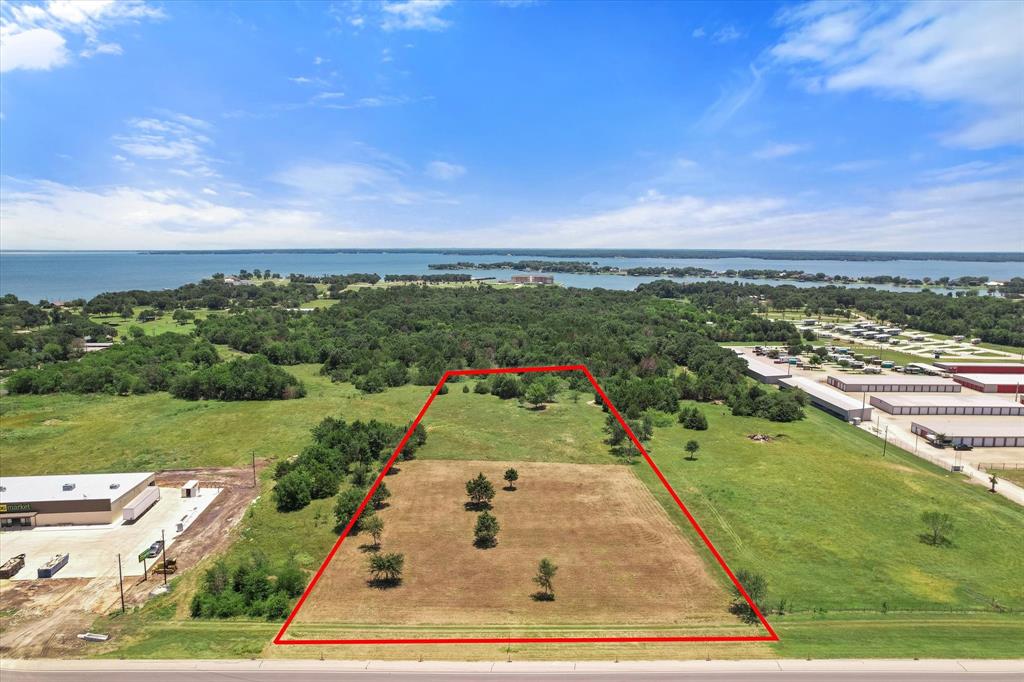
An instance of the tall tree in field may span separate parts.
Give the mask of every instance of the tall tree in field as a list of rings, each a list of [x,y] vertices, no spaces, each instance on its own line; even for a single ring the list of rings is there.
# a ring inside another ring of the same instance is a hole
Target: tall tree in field
[[[687,459],[691,461],[696,460],[696,453],[699,451],[700,447],[699,443],[695,440],[689,440],[685,445],[685,450],[688,454],[687,455]]]
[[[378,515],[374,515],[366,519],[362,524],[362,530],[370,534],[374,542],[374,548],[379,549],[384,528],[384,522]]]
[[[395,586],[400,582],[404,567],[404,555],[399,553],[373,554],[369,560],[369,571],[372,577],[370,582],[373,586],[385,588]]]
[[[506,490],[516,490],[516,482],[518,481],[519,477],[517,470],[514,468],[508,468],[504,474],[504,480],[508,483]]]
[[[493,547],[497,542],[496,538],[500,528],[500,524],[496,518],[488,512],[484,511],[478,516],[474,532],[474,544],[480,548],[486,548]]]
[[[495,497],[495,490],[493,484],[480,472],[478,476],[466,482],[466,492],[470,499],[469,507],[472,509],[485,509],[490,507],[490,501]]]
[[[951,538],[949,537],[953,530],[954,526],[952,519],[949,514],[944,513],[937,511],[922,512],[921,519],[928,531],[920,536],[921,541],[932,546],[943,546],[952,544]]]
[[[558,568],[552,561],[546,558],[542,558],[538,565],[537,573],[533,580],[539,587],[541,591],[535,594],[534,598],[541,601],[553,601],[555,597],[553,585],[553,579],[557,572]]]

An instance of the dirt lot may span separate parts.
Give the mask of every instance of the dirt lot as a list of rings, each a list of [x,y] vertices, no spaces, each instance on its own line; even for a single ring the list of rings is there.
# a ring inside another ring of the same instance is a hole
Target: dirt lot
[[[120,606],[117,576],[112,577],[51,579],[47,580],[0,580],[0,657],[63,657],[81,655],[86,645],[75,636],[90,627],[96,616]],[[251,485],[251,469],[195,469],[160,473],[156,478],[158,486],[178,487],[190,479],[198,479],[204,486],[223,488],[213,502],[169,549],[168,556],[178,559],[179,573],[192,567],[205,556],[226,546],[231,536],[227,531],[239,521],[257,492]],[[135,576],[125,580],[125,599],[130,606],[147,600],[151,590],[159,585],[163,578],[151,576],[147,582]],[[25,570],[36,568],[28,565]]]
[[[345,638],[403,636],[502,636],[513,631],[533,636],[619,636],[675,630],[738,628],[738,621],[726,611],[730,597],[707,570],[697,548],[692,546],[628,467],[569,464],[436,461],[403,462],[401,473],[386,479],[393,494],[388,507],[378,512],[385,523],[382,551],[404,552],[407,562],[401,586],[388,589],[369,587],[367,568],[370,538],[364,534],[346,539],[298,616],[288,636]],[[496,548],[478,549],[472,543],[477,512],[465,510],[465,481],[482,471],[498,488],[492,512],[502,524]],[[540,558],[548,557],[560,567],[555,579],[556,601],[534,602],[532,578]],[[519,469],[520,480],[516,492],[501,489],[502,474],[509,465]]]

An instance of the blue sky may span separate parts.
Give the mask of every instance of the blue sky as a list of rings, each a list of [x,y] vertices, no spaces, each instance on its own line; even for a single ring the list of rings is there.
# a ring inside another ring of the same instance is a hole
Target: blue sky
[[[147,3],[4,2],[0,32],[0,245],[6,249],[505,246],[520,247],[819,248],[1024,250],[1024,3],[726,3],[436,2]]]

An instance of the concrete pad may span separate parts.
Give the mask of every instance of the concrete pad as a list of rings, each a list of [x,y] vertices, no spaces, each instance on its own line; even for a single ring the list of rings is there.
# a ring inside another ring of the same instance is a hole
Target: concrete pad
[[[169,550],[179,534],[176,529],[177,522],[186,514],[190,515],[189,526],[212,503],[222,489],[216,488],[202,488],[198,497],[184,498],[180,496],[180,488],[161,488],[161,498],[143,516],[133,523],[127,524],[122,521],[112,524],[73,526],[46,526],[26,530],[4,531],[0,545],[0,563],[17,554],[26,554],[26,566],[12,579],[17,580],[38,579],[36,569],[58,553],[66,553],[70,555],[68,564],[56,574],[56,578],[75,578],[118,577],[117,553],[121,554],[122,569],[125,576],[143,576],[143,564],[138,561],[138,554],[160,539],[162,530]],[[147,560],[147,566],[152,566],[154,560]]]

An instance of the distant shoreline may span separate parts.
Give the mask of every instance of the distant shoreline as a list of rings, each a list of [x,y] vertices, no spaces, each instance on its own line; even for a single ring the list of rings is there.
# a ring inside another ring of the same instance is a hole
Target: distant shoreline
[[[769,260],[819,260],[861,262],[874,261],[933,261],[976,262],[1024,262],[1024,252],[924,252],[827,250],[701,249],[584,249],[430,248],[254,248],[250,249],[102,250],[79,251],[30,249],[20,250],[4,250],[9,255],[37,253],[132,253],[145,255],[293,254],[383,254],[416,253],[421,254],[523,256],[558,258],[651,258],[706,259],[743,258]]]

